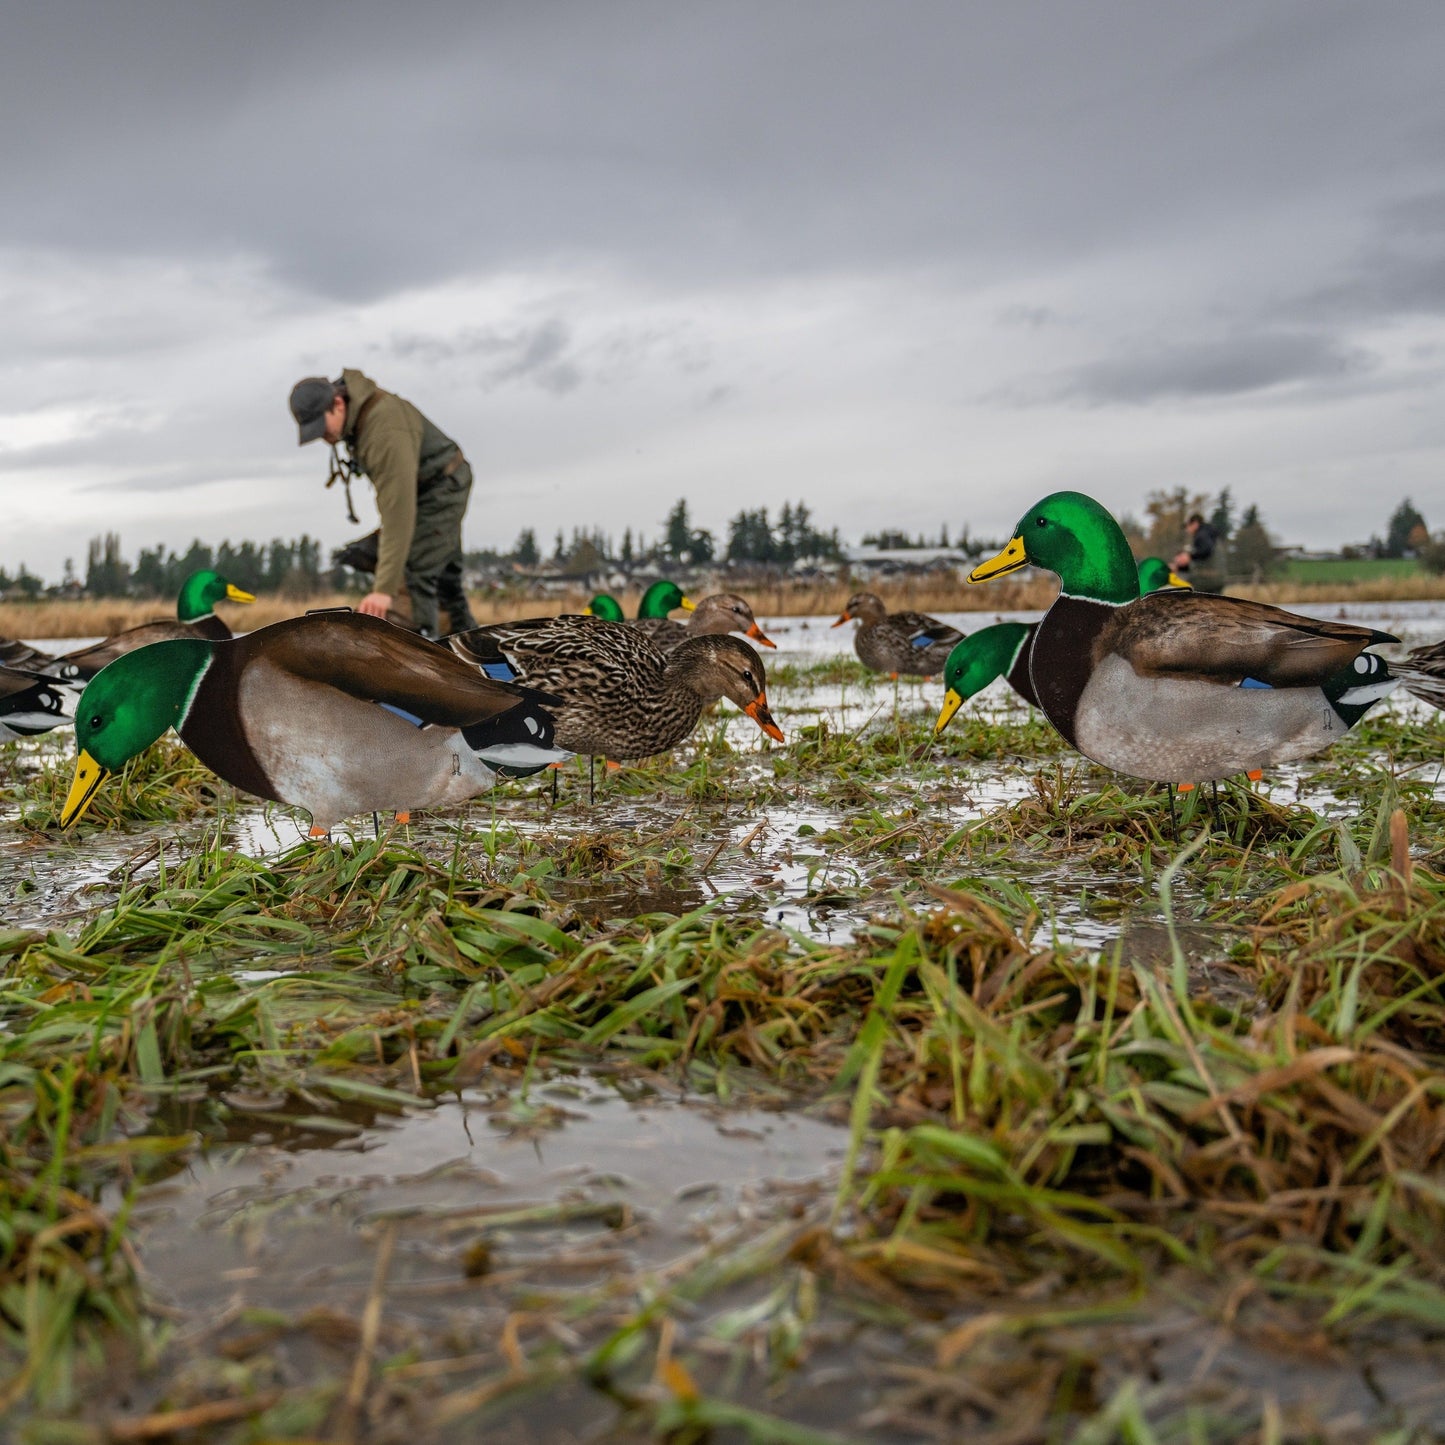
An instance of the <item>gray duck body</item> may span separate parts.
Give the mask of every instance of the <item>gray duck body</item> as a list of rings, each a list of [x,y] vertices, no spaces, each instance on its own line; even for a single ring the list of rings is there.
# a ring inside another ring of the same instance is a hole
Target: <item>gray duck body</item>
[[[1117,605],[1064,595],[1055,602],[1034,635],[1029,675],[1046,717],[1071,744],[1094,761],[1137,778],[1165,782],[1217,780],[1314,755],[1342,737],[1356,719],[1396,684],[1383,659],[1363,651],[1369,644],[1396,640],[1373,629],[1307,618],[1243,599],[1171,590]]]
[[[229,641],[218,640],[177,732],[198,758],[220,776],[248,793],[310,811],[315,828],[328,829],[344,818],[370,812],[451,806],[492,787],[498,758],[486,745],[507,715],[539,711],[539,700],[526,690],[481,677],[440,646],[381,620],[343,611],[291,619]]]

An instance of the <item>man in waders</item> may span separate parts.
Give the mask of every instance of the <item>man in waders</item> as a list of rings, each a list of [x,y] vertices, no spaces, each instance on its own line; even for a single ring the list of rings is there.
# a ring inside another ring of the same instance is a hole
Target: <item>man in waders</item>
[[[298,425],[300,445],[323,437],[333,449],[345,442],[350,458],[334,461],[332,480],[364,472],[373,482],[381,522],[372,590],[361,601],[357,610],[407,626],[433,637],[439,636],[439,608],[447,614],[447,631],[458,631],[475,625],[462,585],[461,525],[473,477],[459,446],[409,402],[383,390],[358,370],[345,369],[337,381],[314,377],[300,380],[290,394],[290,409]]]

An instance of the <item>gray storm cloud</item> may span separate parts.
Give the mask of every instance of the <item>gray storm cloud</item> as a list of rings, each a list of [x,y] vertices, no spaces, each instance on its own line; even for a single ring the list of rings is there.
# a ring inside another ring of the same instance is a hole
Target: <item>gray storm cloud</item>
[[[1085,454],[1107,502],[1127,506],[1167,477],[1170,449],[1206,470],[1197,484],[1267,489],[1274,511],[1306,498],[1319,526],[1380,530],[1366,506],[1384,485],[1408,491],[1439,471],[1437,354],[1445,343],[1445,199],[1437,175],[1445,124],[1445,12],[1431,0],[1287,0],[1265,7],[1164,7],[1141,0],[1025,0],[1013,5],[600,1],[190,5],[171,0],[54,1],[8,13],[0,53],[0,307],[0,478],[11,519],[5,561],[45,566],[78,547],[65,527],[122,528],[131,546],[193,530],[179,498],[193,485],[220,526],[231,478],[239,517],[281,506],[297,531],[336,525],[310,484],[315,458],[287,446],[284,393],[297,376],[359,363],[461,434],[492,497],[476,525],[495,541],[561,507],[580,525],[652,524],[680,492],[715,531],[735,509],[802,495],[849,531],[967,518],[979,532],[1009,524],[1030,486],[1071,483]],[[56,520],[58,497],[84,496],[80,521]],[[83,418],[64,436],[35,422],[60,414]],[[1254,418],[1262,397],[1276,402],[1267,436]]]

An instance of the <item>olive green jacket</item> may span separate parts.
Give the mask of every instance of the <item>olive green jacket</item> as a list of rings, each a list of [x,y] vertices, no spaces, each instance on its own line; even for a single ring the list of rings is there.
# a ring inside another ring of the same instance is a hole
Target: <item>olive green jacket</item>
[[[405,571],[415,532],[418,500],[434,486],[460,456],[460,448],[407,400],[382,390],[359,370],[343,369],[342,376],[349,398],[344,437],[359,468],[371,479],[375,490],[381,526],[374,590],[396,597],[406,593]],[[355,421],[373,395],[377,399],[367,410],[358,434]]]

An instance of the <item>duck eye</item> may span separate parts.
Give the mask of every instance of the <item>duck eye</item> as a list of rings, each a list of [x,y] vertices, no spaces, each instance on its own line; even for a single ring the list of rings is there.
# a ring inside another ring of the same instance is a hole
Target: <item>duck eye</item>
[[[103,719],[101,715],[94,715],[90,721],[91,728],[98,728],[103,724]]]
[[[1036,522],[1037,527],[1043,527],[1049,524],[1046,517],[1040,516]]]

